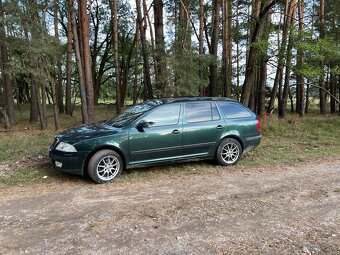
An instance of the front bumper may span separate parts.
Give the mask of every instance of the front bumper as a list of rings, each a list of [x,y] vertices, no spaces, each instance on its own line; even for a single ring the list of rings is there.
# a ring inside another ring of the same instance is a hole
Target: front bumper
[[[52,149],[49,149],[49,157],[52,161],[54,168],[67,173],[79,175],[83,176],[84,174],[83,168],[87,154],[86,152],[63,152]]]

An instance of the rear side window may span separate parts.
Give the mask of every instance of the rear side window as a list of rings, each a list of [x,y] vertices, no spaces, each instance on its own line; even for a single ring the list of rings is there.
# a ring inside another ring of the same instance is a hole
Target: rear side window
[[[244,118],[251,117],[252,115],[252,113],[245,107],[237,103],[223,102],[219,103],[219,104],[223,112],[223,113],[226,118]]]
[[[186,110],[187,122],[191,123],[196,122],[202,122],[207,121],[216,120],[220,119],[219,113],[218,113],[216,105],[214,103],[206,102],[201,102],[197,103],[187,103],[186,106]]]

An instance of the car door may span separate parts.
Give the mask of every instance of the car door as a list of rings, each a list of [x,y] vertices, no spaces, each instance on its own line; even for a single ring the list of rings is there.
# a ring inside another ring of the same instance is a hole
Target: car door
[[[132,164],[162,161],[173,159],[181,158],[182,154],[182,133],[181,108],[181,104],[172,104],[160,106],[148,113],[139,121],[148,123],[147,127],[138,130],[137,128],[131,128],[129,135],[129,149],[130,163]]]
[[[215,145],[219,140],[226,126],[225,122],[220,116],[215,103],[213,102],[190,102],[185,104],[185,111],[183,123],[183,157],[204,156],[210,155],[215,147]]]

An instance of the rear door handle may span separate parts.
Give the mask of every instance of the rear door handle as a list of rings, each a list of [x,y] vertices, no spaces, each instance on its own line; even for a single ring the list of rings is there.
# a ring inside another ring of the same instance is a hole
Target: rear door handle
[[[219,125],[215,128],[220,129],[224,128],[221,126],[223,125]]]
[[[179,134],[180,133],[179,130],[176,129],[172,131],[172,134]]]

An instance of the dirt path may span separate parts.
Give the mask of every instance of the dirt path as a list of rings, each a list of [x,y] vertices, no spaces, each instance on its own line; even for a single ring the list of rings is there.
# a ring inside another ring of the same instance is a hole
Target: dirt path
[[[9,188],[0,191],[0,254],[7,254],[230,254],[235,253],[252,254],[256,253],[269,254],[340,254],[340,160],[329,162],[321,162],[275,169],[243,169],[221,170],[211,173],[168,175],[149,174],[142,177],[130,178],[107,185],[95,185],[87,181],[77,180]],[[201,168],[213,166],[204,163]]]

